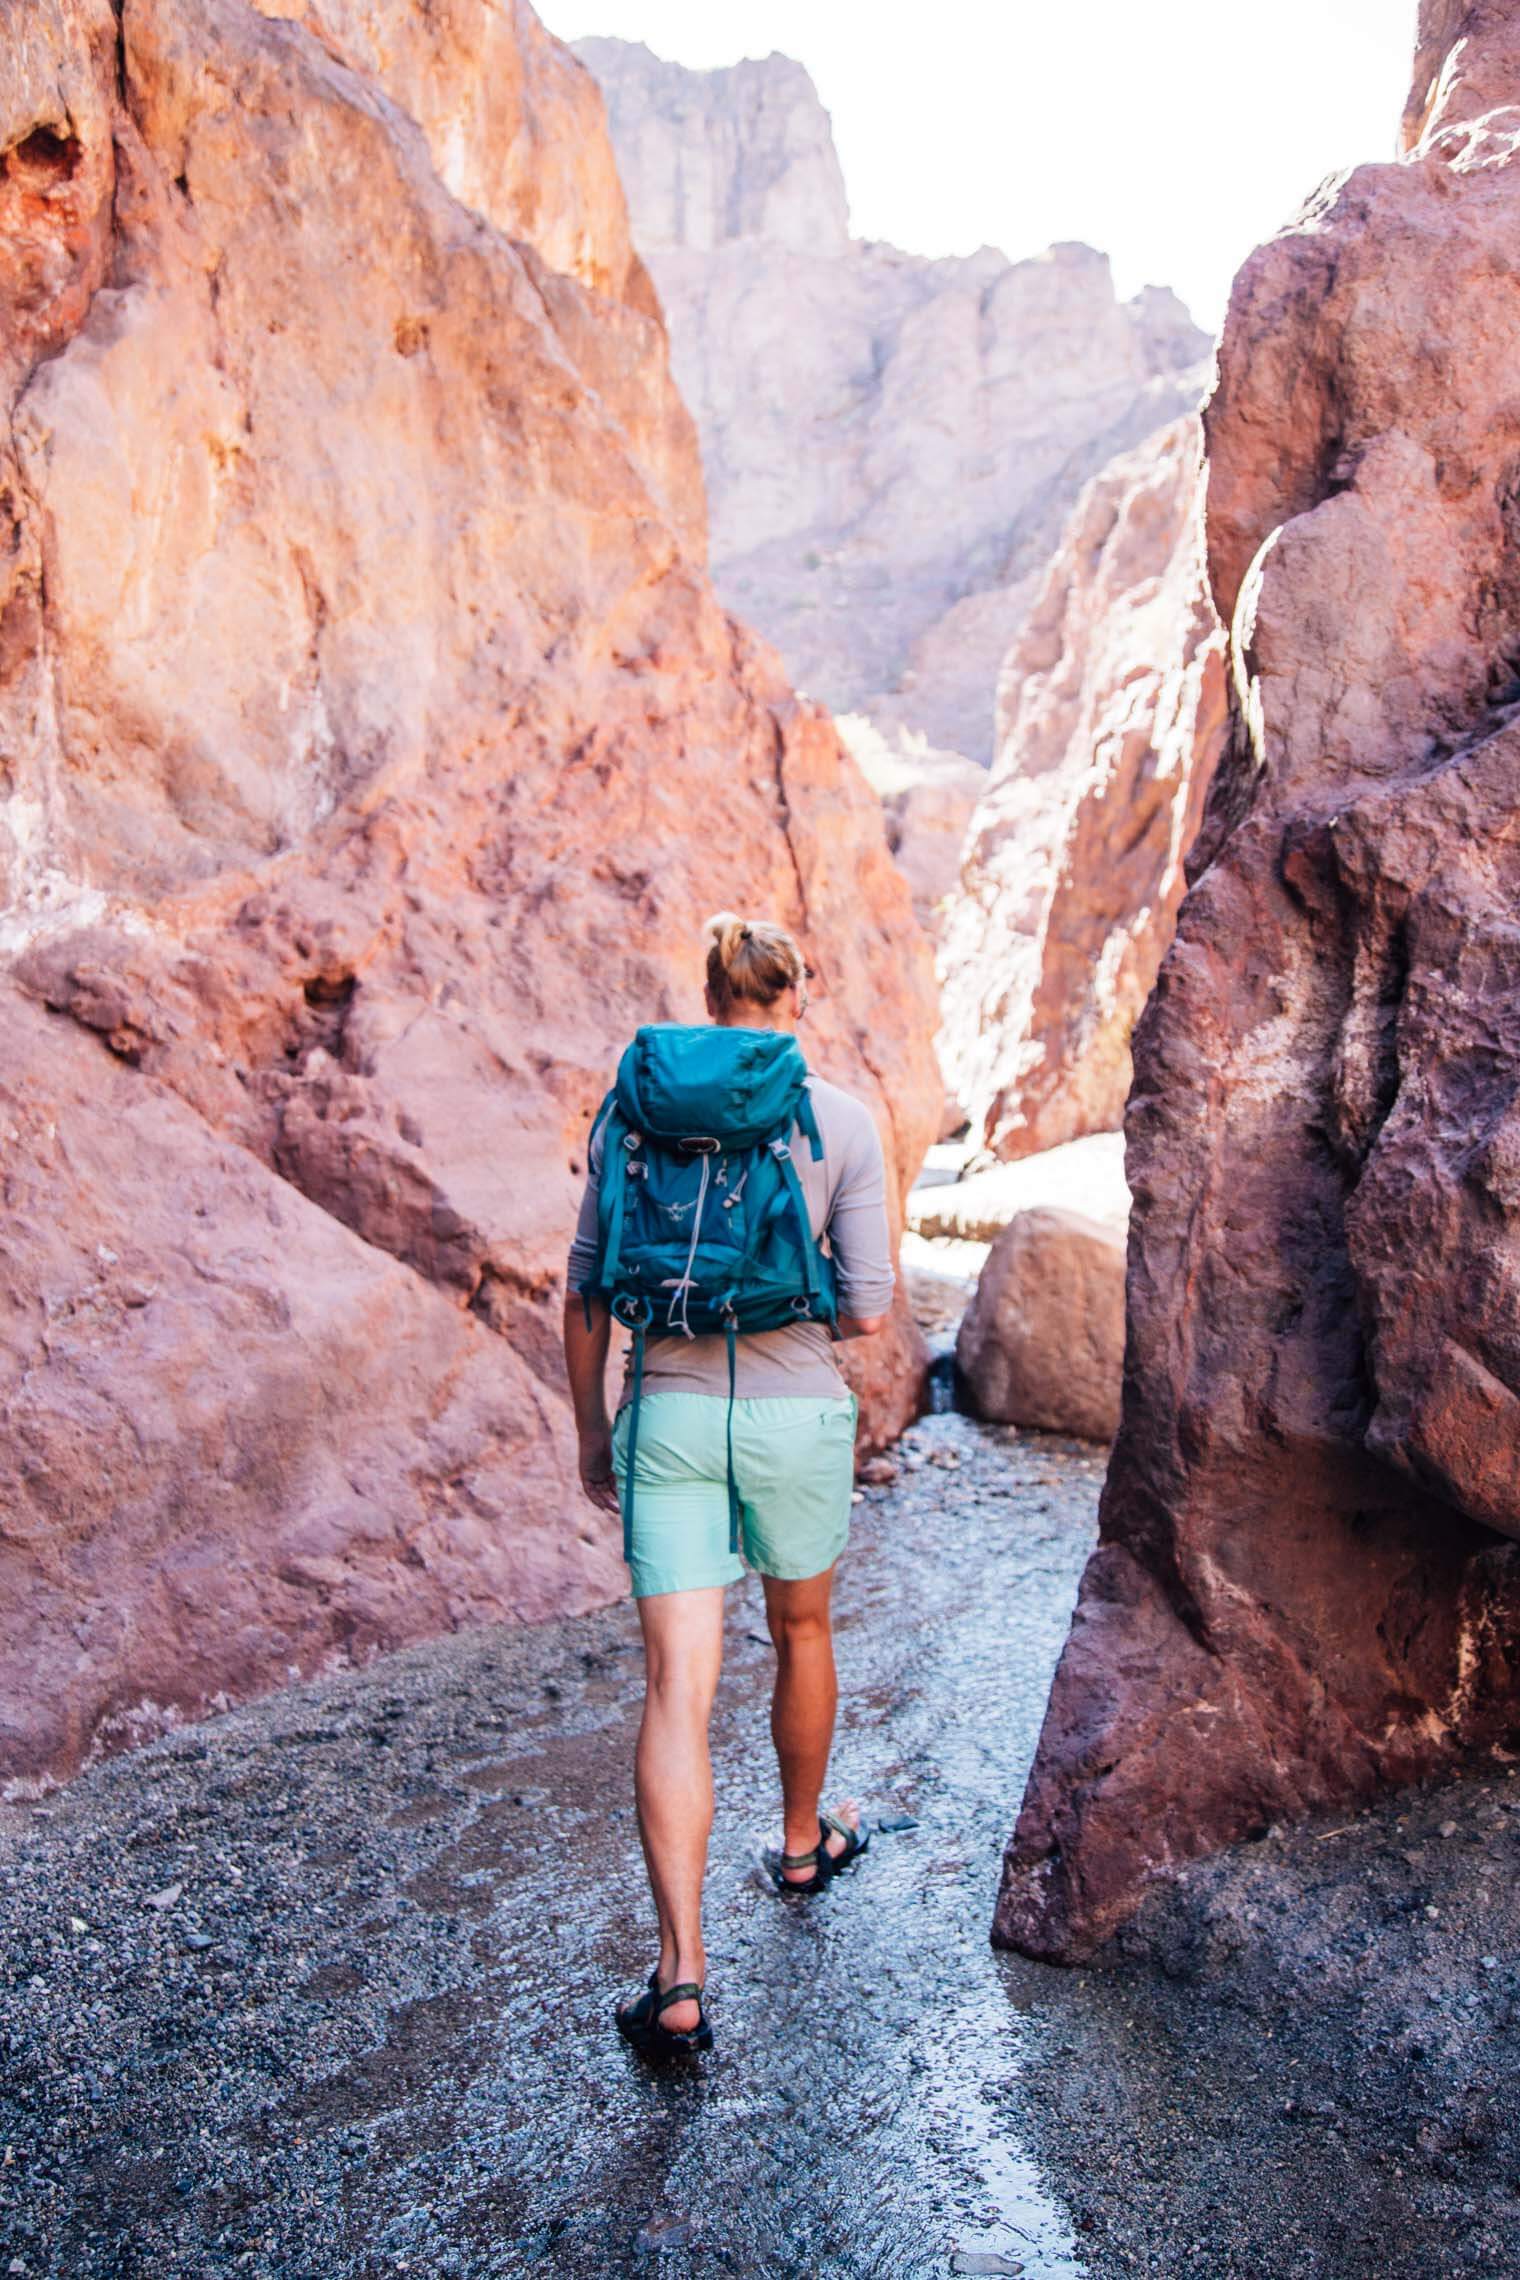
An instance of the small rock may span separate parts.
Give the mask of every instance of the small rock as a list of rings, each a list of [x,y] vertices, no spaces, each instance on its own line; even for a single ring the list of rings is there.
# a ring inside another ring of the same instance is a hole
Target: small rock
[[[636,2245],[643,2251],[658,2251],[688,2243],[693,2237],[696,2229],[695,2220],[691,2215],[679,2212],[652,2215],[636,2236]]]
[[[896,1814],[892,1815],[877,1816],[876,1826],[882,1833],[897,1833],[916,1829],[919,1825],[918,1819],[910,1814]]]
[[[211,1948],[212,1940],[210,1936],[201,1931],[187,1930],[182,1935],[182,1944],[186,1949],[198,1952]]]
[[[957,2250],[951,2256],[950,2269],[955,2274],[1005,2275],[1021,2275],[1025,2269],[1022,2263],[1000,2253]]]
[[[83,1919],[76,1915],[71,1915],[68,1920],[70,1930],[78,1934],[87,1933],[90,1929],[89,1924]]]
[[[178,1881],[148,1896],[145,1905],[162,1911],[171,1907],[181,1898],[183,1891],[183,1883]]]
[[[1447,1820],[1440,1825],[1439,1834],[1443,1839],[1448,1839],[1456,1835],[1458,1831],[1458,1824],[1452,1820]]]
[[[862,1465],[858,1476],[861,1482],[870,1486],[889,1486],[899,1477],[899,1467],[893,1458],[879,1454]]]

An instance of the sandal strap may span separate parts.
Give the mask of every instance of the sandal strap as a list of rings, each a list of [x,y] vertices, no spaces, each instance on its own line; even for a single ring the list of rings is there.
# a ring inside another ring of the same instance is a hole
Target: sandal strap
[[[861,1834],[860,1828],[849,1823],[830,1812],[824,1811],[819,1813],[821,1830],[838,1834],[847,1840],[847,1844],[857,1842]]]
[[[678,1983],[659,1995],[656,2004],[657,2015],[678,2001],[689,2000],[696,2001],[700,2009],[704,1989],[693,1983]]]
[[[778,1856],[780,1865],[786,1869],[802,1868],[815,1865],[819,1857],[819,1847],[815,1846],[812,1850],[801,1854],[791,1854],[783,1853]]]

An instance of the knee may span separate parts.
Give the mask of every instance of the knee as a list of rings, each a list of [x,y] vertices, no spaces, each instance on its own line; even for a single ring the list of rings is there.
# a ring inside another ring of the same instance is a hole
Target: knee
[[[783,1660],[795,1655],[815,1653],[828,1644],[832,1635],[828,1613],[810,1610],[785,1613],[772,1623],[772,1637],[778,1656]]]
[[[645,1692],[650,1705],[666,1717],[704,1724],[710,1715],[715,1693],[715,1684],[706,1671],[680,1661],[663,1659],[648,1666]]]

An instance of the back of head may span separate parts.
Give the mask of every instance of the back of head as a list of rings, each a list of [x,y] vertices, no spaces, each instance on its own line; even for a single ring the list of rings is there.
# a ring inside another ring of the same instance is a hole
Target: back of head
[[[762,920],[746,920],[726,910],[709,919],[705,931],[708,942],[706,980],[714,1009],[721,1015],[740,1002],[767,1008],[775,1005],[786,990],[803,985],[806,969],[800,946],[789,930]]]

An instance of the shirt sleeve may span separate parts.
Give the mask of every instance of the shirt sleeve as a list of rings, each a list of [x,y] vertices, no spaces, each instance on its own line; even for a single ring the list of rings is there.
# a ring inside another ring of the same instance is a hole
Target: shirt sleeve
[[[594,1133],[588,1152],[587,1178],[567,1259],[567,1289],[578,1293],[589,1283],[595,1267],[598,1243],[598,1211],[600,1178],[604,1148],[605,1125]]]
[[[857,1319],[877,1317],[889,1312],[895,1285],[885,1187],[885,1167],[879,1134],[869,1112],[863,1111],[851,1139],[827,1225],[828,1240],[836,1267],[841,1314]]]

